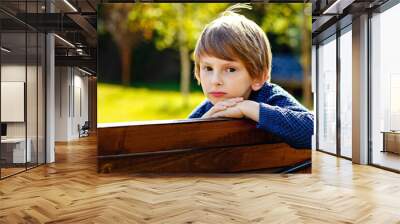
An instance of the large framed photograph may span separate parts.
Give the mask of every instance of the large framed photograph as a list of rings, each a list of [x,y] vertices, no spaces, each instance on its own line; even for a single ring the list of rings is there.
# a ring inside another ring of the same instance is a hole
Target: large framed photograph
[[[314,125],[311,85],[311,3],[266,4],[262,3],[242,4],[222,2],[216,3],[185,2],[181,3],[113,3],[100,5],[98,12],[98,166],[99,172],[110,172],[123,170],[133,172],[229,172],[256,171],[273,173],[311,171],[311,142]]]

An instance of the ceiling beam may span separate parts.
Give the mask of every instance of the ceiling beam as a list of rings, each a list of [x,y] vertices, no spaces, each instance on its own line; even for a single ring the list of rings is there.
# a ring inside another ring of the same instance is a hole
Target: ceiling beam
[[[96,28],[91,25],[86,18],[79,14],[68,14],[67,16],[72,20],[86,33],[88,37],[86,41],[88,42],[90,46],[94,46],[98,43],[96,43],[97,37],[97,32]]]
[[[95,58],[88,56],[55,56],[55,65],[58,66],[73,66],[86,67],[92,70],[92,71],[96,71],[96,69],[97,63]]]
[[[331,14],[333,15],[338,14],[342,14],[344,10],[345,9],[355,1],[356,0],[336,0],[325,9],[322,14],[326,15],[327,14]]]

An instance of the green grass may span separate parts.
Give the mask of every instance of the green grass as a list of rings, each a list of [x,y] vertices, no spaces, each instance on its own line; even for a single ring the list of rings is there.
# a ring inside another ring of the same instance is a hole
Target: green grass
[[[165,90],[180,91],[180,83],[178,82],[146,82],[134,81],[134,82],[131,86],[131,87],[140,88],[145,88],[153,90]],[[202,92],[201,86],[197,84],[197,82],[193,80],[192,80],[190,84],[190,90],[194,92]]]
[[[186,119],[192,110],[205,99],[203,94],[200,92],[195,92],[190,94],[188,106],[184,107],[182,97],[179,91],[169,90],[158,90],[145,88],[131,87],[126,87],[119,85],[98,83],[98,123],[122,122],[131,121],[155,120]]]

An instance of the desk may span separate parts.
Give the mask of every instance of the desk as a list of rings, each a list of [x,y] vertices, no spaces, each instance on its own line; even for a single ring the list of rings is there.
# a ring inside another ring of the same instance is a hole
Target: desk
[[[381,152],[390,152],[400,154],[400,131],[384,131],[383,134],[383,151]]]
[[[25,138],[7,138],[5,139],[1,139],[1,155],[2,159],[4,159],[6,163],[21,163],[30,162],[31,160],[31,145],[32,143],[30,138],[27,138],[27,143],[28,141],[26,153],[25,155]],[[27,157],[27,161],[25,161],[26,159]]]

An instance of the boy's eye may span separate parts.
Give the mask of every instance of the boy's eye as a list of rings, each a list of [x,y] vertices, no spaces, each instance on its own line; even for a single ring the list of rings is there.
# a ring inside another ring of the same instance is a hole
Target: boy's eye
[[[203,70],[208,71],[212,71],[212,67],[210,66],[205,66],[204,65]]]
[[[229,73],[234,72],[237,70],[234,68],[229,68],[228,67],[227,72],[231,72]]]

